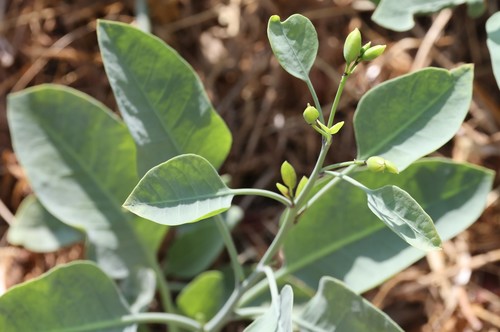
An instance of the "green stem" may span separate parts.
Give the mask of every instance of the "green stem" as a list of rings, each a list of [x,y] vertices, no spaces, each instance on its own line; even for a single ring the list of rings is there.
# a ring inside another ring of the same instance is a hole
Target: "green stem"
[[[153,323],[168,324],[169,327],[173,326],[191,331],[203,331],[203,327],[196,321],[190,318],[176,314],[166,313],[134,313],[136,314],[125,315],[116,319],[80,325],[80,326],[72,328],[66,328],[53,331],[56,332],[73,332],[96,331],[106,330],[110,328],[130,325],[135,324],[149,324]]]
[[[237,285],[246,278],[241,265],[238,260],[238,253],[235,244],[233,240],[229,229],[225,221],[220,214],[214,217],[218,230],[222,237],[228,253],[230,258],[231,265],[234,273],[236,286]]]
[[[337,177],[330,181],[317,192],[308,200],[307,205],[300,211],[301,213],[308,207],[306,206],[311,206],[313,203],[334,186],[335,186],[338,181],[340,181],[341,180]],[[354,164],[352,164],[340,172],[343,174],[348,174],[360,165]]]
[[[231,315],[234,308],[237,304],[242,295],[256,283],[260,278],[262,274],[262,270],[256,270],[236,288],[233,291],[229,298],[221,309],[217,313],[204,327],[204,332],[212,332],[219,331],[227,322],[231,320]]]
[[[336,169],[347,167],[353,165],[359,165],[357,166],[365,165],[365,161],[359,160],[353,160],[355,161],[350,161],[337,163],[326,166],[322,169],[323,172]]]
[[[326,173],[332,175],[341,179],[364,191],[366,192],[370,192],[371,190],[361,183],[355,180],[351,177],[341,173],[333,171],[326,171]]]
[[[328,122],[327,127],[331,127],[333,124],[334,119],[337,108],[340,101],[340,98],[343,92],[344,87],[347,80],[350,74],[347,70],[347,67],[341,78],[337,91],[330,113],[330,115],[328,119]]]
[[[268,266],[263,266],[262,270],[265,274],[268,281],[269,288],[271,296],[272,302],[273,303],[279,303],[279,293],[278,288],[275,277],[274,276],[273,270]]]
[[[164,307],[166,312],[173,314],[175,313],[175,308],[172,301],[171,291],[170,290],[168,284],[158,263],[154,260],[152,264],[156,277],[158,290]],[[177,326],[173,325],[169,326],[169,330],[173,332],[179,331]]]
[[[314,102],[316,108],[319,112],[319,118],[322,123],[325,123],[323,114],[322,110],[321,105],[318,98],[311,81],[309,78],[306,82],[308,88],[310,92]]]
[[[231,189],[232,194],[237,195],[253,195],[265,197],[273,199],[285,205],[285,206],[289,207],[293,204],[290,200],[283,196],[271,191],[260,189],[246,188],[243,188],[239,189]]]

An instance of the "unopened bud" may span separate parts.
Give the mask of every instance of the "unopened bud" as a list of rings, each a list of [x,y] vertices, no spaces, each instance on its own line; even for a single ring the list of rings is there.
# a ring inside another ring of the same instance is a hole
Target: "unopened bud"
[[[345,41],[344,46],[343,53],[347,64],[349,64],[353,62],[360,56],[360,52],[362,48],[361,41],[361,35],[360,31],[356,28],[348,35]]]
[[[284,183],[290,190],[294,189],[297,183],[297,178],[296,173],[292,165],[286,161],[284,161],[281,166],[281,173],[282,179]]]
[[[361,56],[361,60],[364,61],[370,61],[376,58],[382,54],[385,51],[386,45],[377,45],[367,49]]]
[[[304,111],[303,114],[303,116],[305,120],[309,125],[313,125],[319,117],[319,112],[315,107],[308,104],[308,105]]]

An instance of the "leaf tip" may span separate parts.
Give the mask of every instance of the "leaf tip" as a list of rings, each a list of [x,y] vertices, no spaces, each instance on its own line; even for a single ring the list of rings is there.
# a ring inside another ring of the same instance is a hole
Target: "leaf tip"
[[[281,20],[279,15],[272,15],[270,18],[270,22],[275,23],[280,23],[280,19]]]

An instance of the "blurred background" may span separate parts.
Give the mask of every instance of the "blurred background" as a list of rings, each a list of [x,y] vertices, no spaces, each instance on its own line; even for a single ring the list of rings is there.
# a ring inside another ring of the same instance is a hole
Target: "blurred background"
[[[355,159],[356,151],[352,121],[358,100],[369,89],[381,82],[428,66],[450,69],[464,63],[475,63],[474,95],[469,115],[456,137],[435,154],[481,165],[496,171],[500,170],[500,93],[494,78],[486,42],[485,22],[500,6],[496,0],[485,1],[486,10],[480,17],[470,18],[465,5],[418,17],[414,28],[406,32],[395,32],[379,26],[370,19],[376,5],[370,0],[307,0],[297,1],[275,0],[156,0],[152,1],[80,0],[0,0],[0,291],[41,274],[52,266],[83,257],[80,245],[47,254],[36,254],[8,244],[4,235],[20,202],[31,190],[12,149],[6,118],[6,98],[9,93],[42,83],[55,83],[70,86],[91,95],[116,111],[117,107],[104,71],[95,33],[96,19],[101,18],[149,27],[153,33],[177,50],[191,65],[202,79],[212,103],[233,132],[233,147],[221,173],[230,174],[232,187],[250,187],[274,190],[282,160],[288,160],[300,174],[310,173],[320,148],[319,136],[303,122],[302,111],[312,99],[304,83],[285,73],[273,57],[266,35],[267,21],[271,15],[278,14],[283,20],[293,13],[299,13],[309,18],[316,27],[320,43],[318,58],[311,72],[311,78],[324,109],[330,109],[344,66],[342,49],[345,37],[355,26],[361,30],[364,41],[388,45],[385,54],[369,64],[362,63],[348,81],[337,114],[337,120],[347,122],[335,141],[328,163]],[[500,331],[500,221],[499,190],[493,189],[485,212],[472,227],[445,245],[443,251],[420,261],[365,296],[389,314],[407,331]],[[243,198],[236,202],[246,211],[244,220],[233,233],[245,259],[252,261],[264,252],[277,230],[276,220],[281,208],[262,198]],[[457,282],[458,266],[466,266],[467,282]]]

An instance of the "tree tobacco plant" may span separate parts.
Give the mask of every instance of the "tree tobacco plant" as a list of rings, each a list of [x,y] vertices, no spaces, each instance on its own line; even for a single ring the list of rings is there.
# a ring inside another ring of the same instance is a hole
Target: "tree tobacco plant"
[[[422,158],[442,146],[455,134],[467,113],[472,93],[473,66],[467,64],[449,71],[431,67],[380,84],[361,97],[353,120],[358,152],[355,160],[325,165],[325,157],[332,152],[332,142],[344,124],[334,118],[346,82],[361,62],[373,60],[384,52],[385,45],[363,44],[360,31],[356,29],[347,36],[343,51],[346,65],[330,110],[324,111],[309,76],[318,51],[318,39],[313,24],[302,15],[293,15],[284,21],[273,15],[268,22],[268,35],[272,50],[284,70],[306,83],[311,95],[311,103],[296,110],[303,113],[304,125],[317,132],[321,145],[316,163],[309,175],[298,175],[290,162],[283,161],[277,191],[229,188],[218,172],[231,147],[231,135],[224,121],[216,113],[193,70],[175,51],[155,37],[125,24],[107,21],[98,22],[98,40],[104,64],[121,116],[116,116],[101,103],[74,89],[50,84],[33,87],[8,96],[8,120],[16,153],[36,194],[24,201],[8,234],[9,241],[43,253],[83,239],[88,260],[61,265],[38,278],[12,288],[0,298],[0,331],[135,331],[140,324],[160,323],[168,325],[169,331],[219,331],[233,320],[252,320],[245,331],[401,331],[397,324],[359,295],[397,273],[471,224],[481,213],[492,183],[493,173],[480,167],[440,158]],[[242,212],[231,203],[235,195],[262,195],[284,206],[278,233],[257,265],[241,266],[230,231],[240,221]],[[163,262],[155,258],[168,227],[176,227],[176,237]],[[225,246],[231,266],[217,270],[208,270]],[[149,312],[157,290],[162,310]],[[285,259],[281,265],[274,259],[280,249]],[[166,280],[186,281],[172,284]]]

